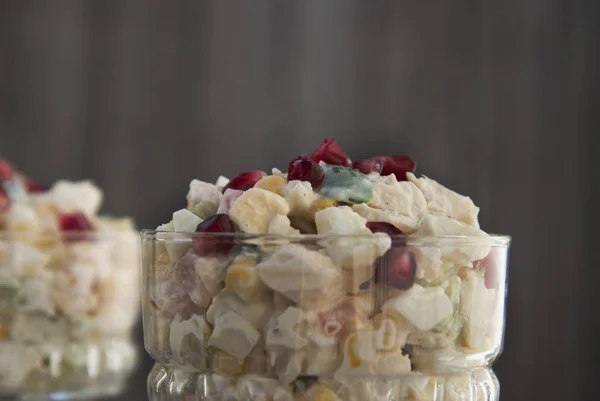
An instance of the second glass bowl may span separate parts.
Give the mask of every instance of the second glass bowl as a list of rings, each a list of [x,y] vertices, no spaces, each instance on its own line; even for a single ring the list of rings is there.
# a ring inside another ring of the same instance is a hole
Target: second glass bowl
[[[59,232],[54,235],[29,235],[25,233],[0,233],[0,396],[9,396],[51,399],[84,398],[117,394],[122,390],[136,363],[136,349],[131,338],[132,330],[138,319],[140,278],[139,263],[139,238],[135,232],[83,232]]]

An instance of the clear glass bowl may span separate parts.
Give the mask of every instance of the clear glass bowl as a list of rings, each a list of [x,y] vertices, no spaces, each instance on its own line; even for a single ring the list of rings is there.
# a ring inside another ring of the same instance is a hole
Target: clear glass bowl
[[[489,367],[501,352],[504,325],[507,255],[510,238],[502,236],[478,237],[390,237],[385,234],[361,236],[263,236],[230,234],[155,232],[146,230],[142,233],[143,293],[142,301],[145,347],[156,363],[147,381],[150,401],[177,400],[315,400],[397,401],[404,400],[498,400],[499,383]]]
[[[132,337],[132,331],[139,317],[140,264],[138,235],[134,232],[69,232],[52,235],[36,235],[2,232],[0,238],[0,396],[42,399],[56,399],[83,398],[119,394],[136,364],[136,352]]]

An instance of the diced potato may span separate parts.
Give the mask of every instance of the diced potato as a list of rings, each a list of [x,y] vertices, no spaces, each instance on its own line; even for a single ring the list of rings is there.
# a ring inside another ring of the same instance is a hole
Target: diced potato
[[[279,175],[269,175],[271,176],[266,176],[260,179],[254,186],[254,188],[258,188],[262,189],[281,195],[281,191],[283,186],[287,184],[287,180],[283,177]]]

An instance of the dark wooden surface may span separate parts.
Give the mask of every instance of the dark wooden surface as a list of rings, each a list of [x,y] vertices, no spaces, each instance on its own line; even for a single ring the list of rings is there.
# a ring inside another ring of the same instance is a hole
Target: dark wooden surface
[[[593,97],[598,93],[598,2],[547,0],[463,1],[363,1],[357,0],[297,1],[22,1],[0,0],[0,151],[36,178],[48,183],[57,178],[92,178],[106,190],[105,212],[134,215],[140,227],[155,227],[182,205],[190,178],[211,179],[243,170],[285,165],[287,160],[314,147],[323,136],[335,136],[354,158],[383,153],[409,153],[417,159],[421,171],[474,198],[481,207],[482,228],[513,235],[505,351],[495,367],[502,384],[502,400],[591,400],[600,398],[594,378],[599,356],[597,311],[598,258],[592,232],[598,219],[597,114]],[[145,376],[152,363],[146,356],[123,400],[145,400]]]

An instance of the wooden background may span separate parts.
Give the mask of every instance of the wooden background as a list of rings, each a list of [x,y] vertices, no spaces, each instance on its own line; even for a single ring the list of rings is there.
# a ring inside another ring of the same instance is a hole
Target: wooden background
[[[209,180],[253,168],[283,167],[297,154],[311,150],[325,136],[335,136],[353,158],[390,153],[409,153],[419,162],[419,170],[472,197],[481,207],[482,228],[513,235],[505,351],[495,367],[502,384],[502,400],[592,400],[600,398],[595,372],[599,367],[597,293],[600,276],[592,229],[598,220],[598,114],[594,97],[599,91],[599,2],[558,0],[450,1],[417,0],[209,1],[51,1],[0,0],[0,151],[37,179],[49,183],[58,178],[92,178],[106,190],[105,212],[134,215],[141,227],[153,228],[184,204],[188,181],[194,177]],[[152,362],[146,357],[123,400],[145,400],[145,378]]]

